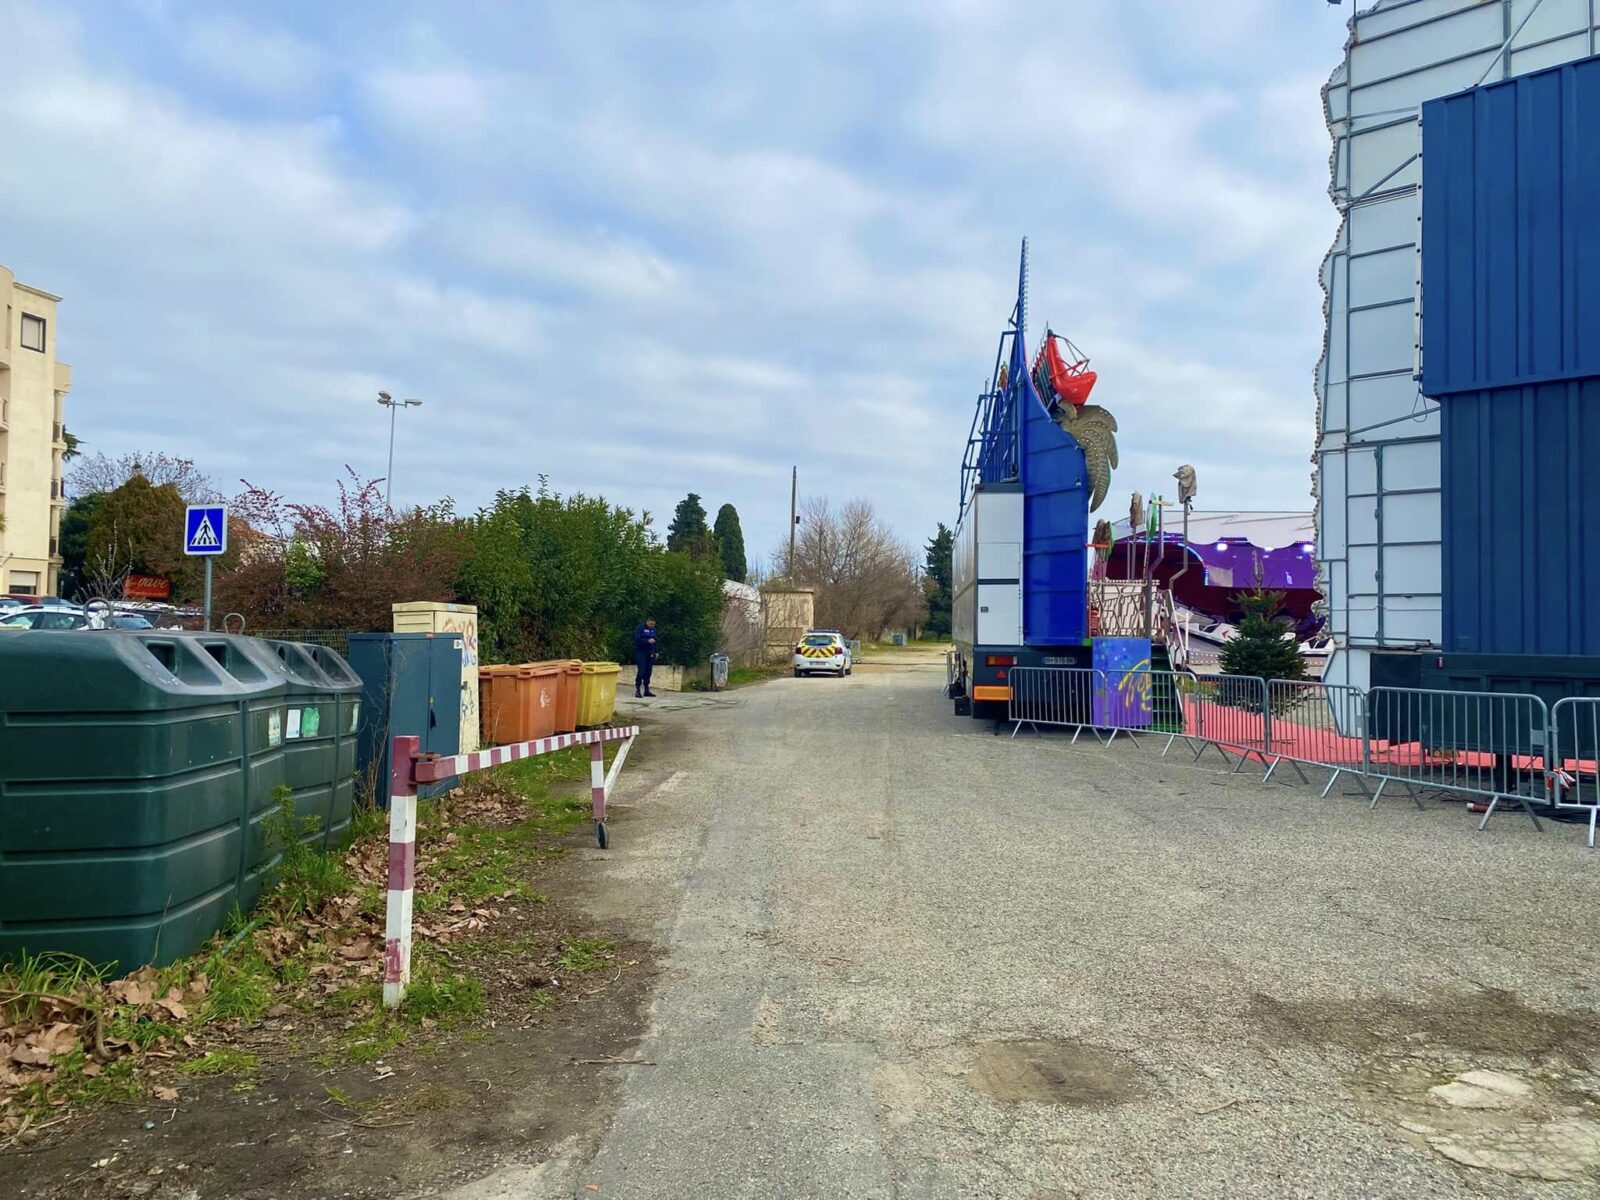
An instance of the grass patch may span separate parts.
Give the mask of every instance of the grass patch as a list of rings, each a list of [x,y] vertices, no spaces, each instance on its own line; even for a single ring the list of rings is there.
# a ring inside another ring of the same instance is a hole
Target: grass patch
[[[480,981],[470,976],[453,975],[435,976],[429,974],[414,978],[407,990],[401,1009],[403,1016],[415,1022],[431,1019],[448,1026],[481,1016],[485,1010],[484,990]]]
[[[729,669],[725,691],[776,679],[788,673],[788,668],[766,667],[741,667]],[[712,690],[710,680],[692,680],[684,690],[696,692],[708,692]]]
[[[71,954],[48,953],[33,955],[24,952],[0,973],[0,1026],[33,1019],[43,1011],[50,996],[72,996],[81,991],[95,989],[102,981],[105,973],[87,960]]]
[[[259,1057],[251,1052],[220,1049],[210,1052],[199,1058],[177,1063],[177,1069],[186,1074],[199,1077],[211,1077],[255,1074],[259,1069]]]
[[[557,961],[565,970],[576,973],[592,970],[610,961],[615,944],[612,940],[604,938],[565,939]]]
[[[285,917],[300,913],[315,913],[327,899],[349,892],[352,882],[339,857],[311,843],[321,828],[321,819],[315,815],[299,816],[289,788],[279,787],[273,792],[277,808],[263,823],[264,834],[278,858],[270,873],[272,890],[264,899],[278,915]]]
[[[351,1063],[369,1063],[381,1059],[405,1041],[409,1031],[408,1025],[383,1008],[379,1008],[352,1029],[343,1048],[344,1055]]]

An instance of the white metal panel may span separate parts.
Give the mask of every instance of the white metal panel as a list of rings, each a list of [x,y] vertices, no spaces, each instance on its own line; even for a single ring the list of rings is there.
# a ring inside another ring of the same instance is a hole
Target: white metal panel
[[[1349,544],[1370,547],[1378,544],[1378,501],[1376,497],[1360,496],[1351,496],[1346,507],[1347,517],[1348,539]]]
[[[1492,74],[1497,68],[1497,45],[1458,62],[1442,63],[1416,73],[1352,88],[1352,118],[1400,113],[1416,113],[1423,101],[1472,88],[1487,74]]]
[[[1400,442],[1383,446],[1386,490],[1402,487],[1411,488],[1439,488],[1441,480],[1441,464],[1437,446],[1430,442]]]
[[[1353,592],[1376,596],[1377,592],[1376,586],[1378,565],[1377,548],[1373,545],[1359,545],[1352,542],[1348,551],[1349,574],[1348,580]]]
[[[1368,447],[1362,450],[1351,450],[1348,455],[1347,464],[1347,486],[1350,494],[1377,494],[1377,466],[1374,448]]]
[[[1575,33],[1587,35],[1589,17],[1582,4],[1577,5],[1550,3],[1546,0],[1510,0],[1510,27],[1516,34],[1512,49],[1543,43]],[[1580,52],[1569,57],[1583,57],[1586,53]],[[1514,68],[1512,73],[1522,73]],[[1564,58],[1555,61],[1568,61]]]
[[[1395,595],[1387,597],[1384,609],[1384,644],[1389,645],[1439,645],[1442,637],[1441,601],[1437,594],[1418,594],[1413,596]]]
[[[1329,593],[1344,596],[1348,596],[1347,565],[1342,562],[1329,562],[1325,568]],[[1338,607],[1330,607],[1327,633],[1336,637],[1348,633],[1348,616],[1346,608],[1342,605]]]
[[[1571,37],[1518,51],[1513,51],[1511,57],[1513,75],[1525,74],[1589,55],[1590,34],[1586,30]],[[1526,38],[1518,38],[1519,43],[1526,42]]]
[[[977,589],[977,642],[985,645],[1014,646],[1023,644],[1021,588],[1019,584],[980,584]]]
[[[1484,0],[1382,0],[1360,16],[1360,37],[1371,40],[1452,14],[1481,7]]]
[[[1323,457],[1318,482],[1323,501],[1318,507],[1318,553],[1324,559],[1338,559],[1344,557],[1348,537],[1344,503],[1337,502],[1346,494],[1345,478],[1346,456],[1342,454],[1330,454]],[[1333,496],[1335,503],[1326,503],[1327,496]]]
[[[1416,120],[1409,119],[1400,123],[1382,125],[1368,132],[1353,133],[1349,140],[1350,177],[1349,184],[1353,199],[1358,199],[1370,191],[1388,191],[1407,183],[1414,185],[1420,181],[1415,173],[1403,180],[1396,174],[1410,158],[1420,151],[1420,142]]]
[[[1371,250],[1389,246],[1408,245],[1414,246],[1419,235],[1420,223],[1418,208],[1413,198],[1405,196],[1392,196],[1356,205],[1351,208],[1347,218],[1350,226],[1350,239],[1364,250]]]
[[[1349,289],[1352,303],[1357,305],[1393,300],[1411,300],[1417,295],[1417,252],[1414,244],[1408,243],[1398,248],[1351,257],[1349,268]]]
[[[1409,372],[1352,381],[1349,387],[1349,429],[1353,431],[1374,431],[1378,438],[1400,436],[1391,430],[1376,431],[1375,427],[1391,422],[1403,421],[1432,406],[1431,402],[1420,402],[1417,383]],[[1405,436],[1415,436],[1423,431],[1406,423]]]
[[[1414,309],[1408,304],[1404,306],[1350,312],[1348,316],[1349,342],[1349,371],[1352,376],[1411,370],[1415,360],[1415,328]]]
[[[1503,16],[1499,3],[1479,3],[1458,8],[1450,19],[1419,25],[1381,37],[1360,37],[1349,53],[1352,84],[1399,76],[1414,77],[1420,65],[1439,62],[1477,51],[1498,49],[1503,39]]]
[[[1385,543],[1432,541],[1438,538],[1440,527],[1440,494],[1437,490],[1396,495],[1387,494],[1380,498],[1383,526],[1383,539]],[[1387,459],[1385,465],[1386,479],[1391,468]]]
[[[985,542],[980,546],[979,579],[989,581],[1021,581],[1021,542]]]
[[[1385,546],[1382,553],[1383,575],[1383,597],[1391,601],[1384,608],[1391,608],[1394,597],[1428,595],[1437,596],[1440,592],[1440,547],[1436,544],[1421,546]]]

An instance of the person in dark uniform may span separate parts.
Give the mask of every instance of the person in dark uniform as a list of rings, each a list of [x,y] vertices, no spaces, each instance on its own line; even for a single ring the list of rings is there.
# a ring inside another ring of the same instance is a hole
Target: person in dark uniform
[[[658,640],[655,618],[649,618],[636,628],[634,636],[634,645],[636,665],[636,698],[655,697],[650,687],[654,663],[659,656]]]

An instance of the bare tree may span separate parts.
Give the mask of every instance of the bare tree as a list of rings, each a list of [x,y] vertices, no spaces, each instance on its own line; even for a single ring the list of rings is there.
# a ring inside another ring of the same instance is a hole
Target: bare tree
[[[820,627],[836,628],[850,637],[876,637],[892,629],[909,626],[922,619],[926,606],[915,576],[917,561],[914,551],[895,536],[864,497],[851,500],[835,511],[825,497],[808,497],[802,505],[795,545],[791,584],[816,590],[816,621]],[[774,575],[787,560],[787,544],[774,557]]]
[[[135,476],[142,476],[155,486],[171,483],[187,503],[202,503],[220,500],[221,496],[208,476],[203,473],[192,460],[160,452],[134,452],[111,458],[102,453],[77,458],[72,464],[68,481],[72,494],[79,496],[113,491]]]

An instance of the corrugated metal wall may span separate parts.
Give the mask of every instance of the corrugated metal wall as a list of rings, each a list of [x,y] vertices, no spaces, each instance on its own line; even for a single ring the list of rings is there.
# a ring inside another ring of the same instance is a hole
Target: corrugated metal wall
[[[1594,486],[1600,475],[1600,378],[1454,395],[1443,401],[1444,649],[1453,653],[1544,655],[1600,655],[1600,498]]]
[[[1049,646],[1081,644],[1087,636],[1087,576],[1088,560],[1087,473],[1083,451],[1048,415],[1029,381],[1022,399],[1024,410],[1022,426],[1024,643],[1028,645]]]
[[[1600,375],[1600,56],[1431,102],[1423,106],[1423,391],[1428,397]]]
[[[1600,58],[1591,58],[1428,103],[1423,107],[1423,388],[1442,408],[1443,649],[1453,654],[1600,655],[1600,511],[1590,483],[1600,472]]]

